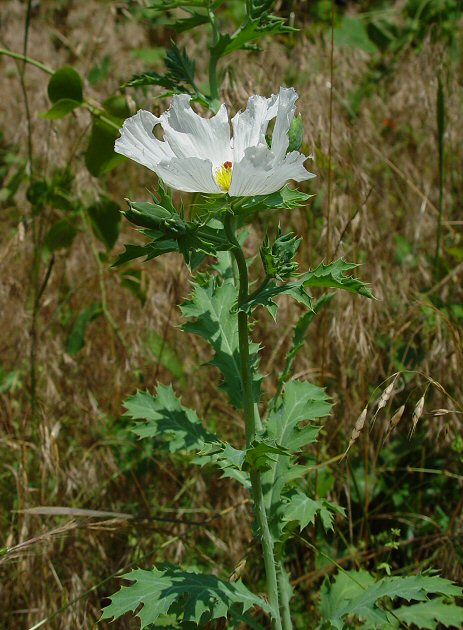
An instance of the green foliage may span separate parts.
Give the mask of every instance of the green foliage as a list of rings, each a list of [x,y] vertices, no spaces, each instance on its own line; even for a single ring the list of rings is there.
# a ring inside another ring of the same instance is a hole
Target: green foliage
[[[345,618],[355,616],[364,627],[390,628],[401,627],[400,621],[407,619],[416,624],[426,612],[428,625],[419,627],[436,628],[438,622],[451,624],[450,618],[462,619],[462,609],[449,602],[445,604],[442,598],[428,600],[428,595],[435,594],[451,597],[462,597],[463,590],[447,579],[427,574],[403,577],[385,577],[377,581],[366,570],[339,573],[332,582],[326,577],[321,590],[320,610],[323,620],[329,623],[329,627],[341,630],[345,627],[344,622]],[[383,605],[383,598],[394,600],[398,598],[408,601],[418,601],[427,603],[417,605],[416,618],[414,614],[415,605],[403,606],[396,610],[390,611]],[[449,617],[443,617],[444,608]]]
[[[163,87],[167,89],[172,93],[191,93],[191,88],[195,94],[197,90],[195,83],[195,62],[188,55],[185,48],[179,49],[173,41],[172,46],[167,52],[164,61],[166,72],[163,74],[153,71],[134,76],[121,87],[138,87],[154,85]]]
[[[153,396],[147,392],[138,392],[133,396],[127,399],[124,404],[127,410],[126,416],[135,420],[144,420],[145,422],[138,424],[131,430],[141,438],[156,438],[165,442],[170,452],[187,451],[200,451],[205,445],[210,443],[215,444],[221,442],[216,436],[208,432],[203,426],[195,411],[182,405],[180,399],[176,397],[171,386],[166,386],[159,384],[157,388],[157,395]]]
[[[52,252],[70,247],[77,233],[77,228],[66,219],[60,219],[52,225],[46,234],[43,243],[43,249],[49,252]]]
[[[167,252],[177,252],[182,254],[186,262],[194,267],[202,258],[201,254],[215,255],[217,251],[225,251],[230,249],[230,244],[226,237],[222,224],[217,221],[211,222],[208,217],[195,219],[191,222],[185,219],[182,210],[179,214],[173,205],[171,197],[161,185],[158,190],[158,197],[153,196],[154,204],[149,202],[129,202],[129,209],[124,214],[129,221],[142,228],[142,233],[152,239],[149,243],[143,246],[126,246],[126,251],[120,255],[114,265],[119,265],[135,258],[145,256],[145,260],[150,260]]]
[[[103,610],[102,619],[116,619],[129,612],[135,612],[141,623],[141,629],[157,622],[161,615],[172,614],[180,621],[195,624],[202,627],[209,622],[230,617],[233,627],[237,627],[234,622],[234,618],[238,622],[242,619],[243,614],[257,606],[268,614],[273,614],[270,605],[263,599],[255,595],[239,580],[233,583],[224,581],[213,575],[201,574],[190,571],[184,571],[172,565],[164,564],[149,571],[137,569],[121,577],[134,582],[129,586],[124,586],[111,597],[111,604]]]
[[[270,278],[275,278],[281,281],[294,275],[298,268],[298,264],[294,259],[302,239],[296,237],[291,232],[283,235],[280,226],[278,228],[278,235],[273,244],[270,244],[268,237],[266,237],[260,251],[261,258],[266,276]]]
[[[367,285],[356,278],[352,276],[346,276],[344,273],[360,266],[354,263],[349,263],[339,258],[338,260],[327,265],[321,263],[315,270],[307,272],[302,277],[304,287],[313,287],[336,288],[359,294],[372,299],[373,295]]]
[[[119,235],[121,218],[121,213],[119,205],[110,199],[103,196],[99,200],[88,208],[88,213],[93,231],[99,240],[110,250],[114,247]]]
[[[281,210],[298,208],[306,203],[313,195],[307,194],[295,189],[290,188],[286,185],[279,191],[266,195],[260,195],[249,197],[231,198],[231,206],[233,210],[239,213],[242,218],[249,218],[255,213],[262,210],[275,209]]]
[[[119,134],[119,128],[122,126],[124,119],[131,115],[125,97],[119,95],[115,95],[103,101],[103,115],[94,114],[89,142],[85,154],[85,163],[88,170],[93,176],[98,177],[108,172],[126,159],[123,156],[114,152],[114,143]]]
[[[63,118],[82,104],[78,101],[67,98],[63,98],[58,101],[46,112],[40,114],[40,117],[44,119],[58,119]]]
[[[66,352],[73,357],[78,351],[82,349],[85,343],[85,336],[87,327],[89,323],[101,315],[103,311],[101,305],[95,303],[81,311],[75,320],[68,338],[66,346]]]
[[[156,331],[151,331],[146,339],[146,343],[155,359],[168,370],[169,370],[174,377],[178,379],[184,380],[185,374],[182,361],[180,357],[168,343],[165,338]]]
[[[236,311],[237,291],[232,280],[222,280],[214,276],[208,276],[202,284],[193,284],[194,290],[191,300],[183,304],[181,308],[183,315],[188,318],[195,318],[195,322],[189,322],[184,325],[184,330],[201,336],[210,343],[215,352],[214,359],[209,363],[221,369],[224,379],[220,387],[226,392],[232,405],[241,409],[243,405],[243,389],[239,351],[238,320]],[[253,391],[255,403],[259,400],[260,382],[262,377],[256,372],[256,368],[258,360],[258,344],[250,343],[250,362],[253,375]]]
[[[305,519],[300,513],[299,499],[294,498],[294,491],[289,484],[293,483],[306,472],[305,467],[296,464],[295,456],[306,446],[316,442],[320,427],[312,422],[329,415],[331,407],[324,389],[306,382],[296,381],[290,381],[287,385],[281,399],[273,399],[270,403],[270,411],[264,431],[264,436],[289,451],[290,455],[278,455],[270,465],[269,469],[262,474],[262,482],[266,507],[269,517],[269,524],[274,542],[280,542],[284,539],[283,530],[287,524],[285,503],[289,503],[293,497],[293,510],[298,518]]]
[[[55,72],[50,79],[48,86],[48,95],[51,102],[55,104],[63,99],[69,99],[76,102],[81,103],[83,102],[83,83],[81,78],[77,71],[73,68],[68,66],[64,66]]]
[[[340,514],[345,515],[344,509],[337,505],[324,499],[318,500],[312,499],[299,490],[295,490],[289,497],[289,502],[285,504],[285,510],[283,520],[289,523],[295,523],[302,530],[310,524],[314,525],[316,516],[319,515],[325,530],[333,529],[333,514],[336,512]]]

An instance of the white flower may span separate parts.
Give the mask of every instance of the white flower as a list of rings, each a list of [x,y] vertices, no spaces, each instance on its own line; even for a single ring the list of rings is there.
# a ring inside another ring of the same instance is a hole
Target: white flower
[[[304,168],[303,163],[308,157],[296,151],[287,152],[289,141],[288,131],[295,112],[295,102],[299,96],[293,88],[280,88],[279,94],[266,98],[256,95],[250,97],[245,111],[237,113],[231,120],[234,138],[230,138],[230,125],[226,106],[222,105],[217,114],[207,120],[194,112],[190,105],[190,95],[174,95],[171,108],[158,117],[147,111],[141,110],[125,121],[115,145],[115,151],[130,158],[152,170],[168,185],[176,189],[188,192],[219,193],[227,192],[231,196],[251,196],[271,193],[281,189],[288,180],[304,181],[315,176]],[[269,122],[275,120],[270,149],[265,138]],[[165,140],[159,140],[152,132],[157,125],[161,125]]]

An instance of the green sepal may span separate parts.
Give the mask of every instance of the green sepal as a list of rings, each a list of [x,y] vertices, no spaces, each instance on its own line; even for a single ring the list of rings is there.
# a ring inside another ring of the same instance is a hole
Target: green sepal
[[[290,124],[288,135],[289,137],[289,143],[287,153],[294,151],[299,151],[302,144],[303,136],[303,126],[302,117],[300,113],[299,115],[293,118]]]

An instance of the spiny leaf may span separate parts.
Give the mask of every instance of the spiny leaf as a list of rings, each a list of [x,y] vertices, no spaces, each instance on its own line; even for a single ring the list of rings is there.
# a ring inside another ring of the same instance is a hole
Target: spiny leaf
[[[312,309],[312,299],[309,294],[305,291],[302,280],[289,281],[283,284],[278,284],[274,281],[270,280],[259,290],[250,296],[248,300],[240,306],[240,309],[246,312],[251,312],[259,305],[265,306],[275,320],[277,311],[277,305],[272,298],[282,295],[288,295],[309,309]]]
[[[132,430],[141,438],[154,438],[166,440],[170,451],[175,452],[183,450],[190,451],[200,451],[206,443],[220,443],[219,439],[204,428],[195,411],[182,405],[180,399],[176,397],[172,387],[158,384],[156,397],[147,392],[138,392],[133,396],[127,399],[124,404],[127,410],[126,415],[135,420],[142,420],[146,422],[137,424]]]
[[[296,490],[290,497],[289,503],[285,505],[284,521],[291,522],[295,521],[301,530],[310,524],[314,524],[316,515],[320,516],[325,530],[329,530],[333,528],[333,514],[337,512],[344,515],[345,512],[343,508],[335,504],[324,499],[318,500],[314,500],[309,497],[299,490]]]
[[[232,404],[237,408],[242,408],[243,402],[243,390],[239,350],[238,319],[236,309],[237,291],[231,279],[222,281],[217,277],[209,276],[203,285],[195,284],[192,299],[184,303],[181,308],[184,316],[188,318],[195,318],[195,322],[187,322],[183,327],[185,331],[199,335],[208,341],[216,352],[210,364],[218,367],[224,376],[224,380],[220,387],[226,392]],[[254,374],[253,391],[255,403],[259,400],[260,382],[262,377],[256,373],[258,344],[250,343],[250,359],[251,367]]]
[[[459,628],[463,627],[463,607],[457,605],[442,598],[436,598],[429,601],[416,604],[409,606],[403,606],[395,610],[393,615],[389,615],[389,622],[394,627],[399,627],[398,620],[408,625],[412,625],[417,627],[421,630],[435,630],[439,626],[455,628]]]
[[[345,272],[349,271],[359,266],[354,263],[349,263],[340,258],[338,260],[327,265],[321,263],[315,270],[307,272],[302,277],[304,287],[320,287],[339,288],[354,293],[360,294],[370,298],[374,297],[367,285],[353,276],[346,276]]]
[[[161,615],[172,614],[181,622],[192,622],[202,626],[208,622],[229,617],[233,618],[234,613],[239,616],[256,606],[269,614],[273,613],[271,606],[263,599],[255,595],[239,580],[232,583],[224,581],[213,575],[205,575],[190,571],[185,571],[171,565],[165,564],[151,570],[137,569],[121,577],[134,583],[129,586],[124,586],[111,597],[111,604],[103,610],[102,619],[116,619],[128,612],[134,612],[142,605],[136,616],[141,620],[141,629],[156,622]]]
[[[232,203],[233,209],[247,216],[251,215],[259,210],[268,209],[293,209],[305,204],[313,195],[306,194],[296,189],[291,189],[286,185],[279,191],[266,195],[258,195],[251,197],[243,197],[233,198]]]
[[[290,381],[287,385],[282,399],[278,398],[270,402],[270,411],[266,426],[267,436],[293,454],[301,450],[304,446],[315,442],[320,428],[309,423],[329,414],[331,406],[323,389],[307,382],[295,381]],[[265,503],[269,516],[269,523],[272,535],[275,542],[282,540],[283,532],[286,523],[284,519],[285,507],[282,500],[286,489],[287,484],[300,478],[306,471],[305,467],[296,465],[293,457],[283,456],[276,456],[276,461],[271,463],[270,469],[264,472],[262,476],[262,482]]]
[[[376,582],[372,576],[366,571],[339,573],[332,584],[327,577],[322,585],[320,610],[324,619],[330,622],[332,627],[342,630],[344,627],[343,618],[354,615],[372,625],[376,627],[394,627],[393,614],[389,614],[381,608],[380,600],[385,597],[392,599],[399,598],[409,601],[426,601],[429,594],[437,594],[452,597],[462,597],[463,590],[450,581],[439,576],[422,574],[413,576],[399,577],[386,577]],[[412,621],[416,624],[413,614],[413,605],[406,607]],[[399,627],[397,619],[394,626]],[[418,609],[418,613],[423,612]]]

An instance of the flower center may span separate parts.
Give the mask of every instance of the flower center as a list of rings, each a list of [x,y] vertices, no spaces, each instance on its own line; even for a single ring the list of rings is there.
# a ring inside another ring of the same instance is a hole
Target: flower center
[[[215,170],[214,176],[216,181],[219,186],[223,191],[228,192],[231,184],[232,174],[232,170],[233,166],[231,161],[225,161],[223,165]]]

